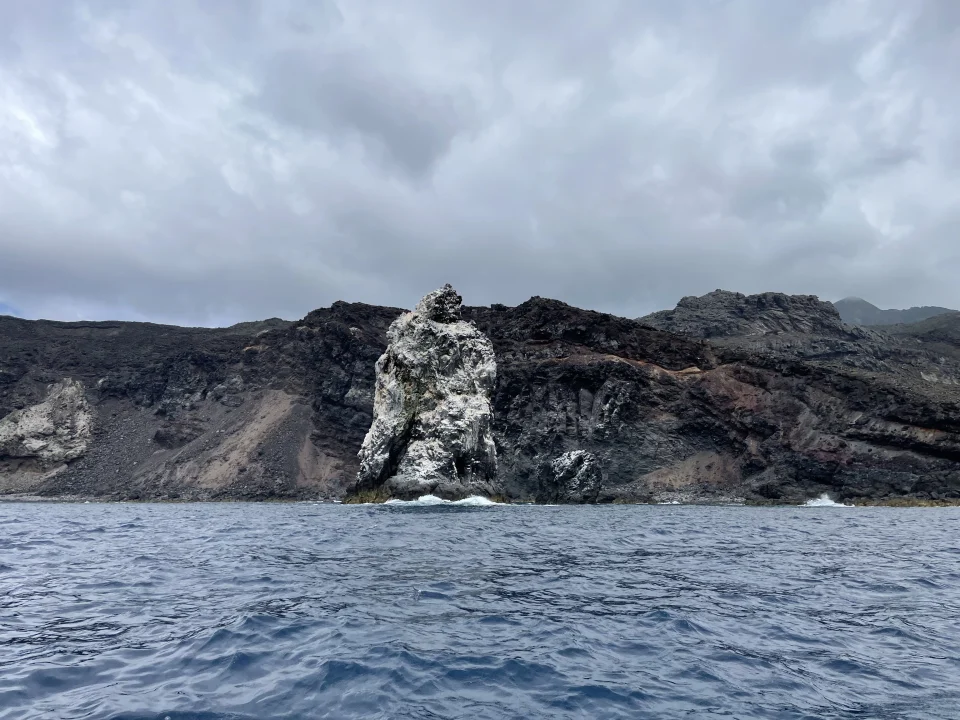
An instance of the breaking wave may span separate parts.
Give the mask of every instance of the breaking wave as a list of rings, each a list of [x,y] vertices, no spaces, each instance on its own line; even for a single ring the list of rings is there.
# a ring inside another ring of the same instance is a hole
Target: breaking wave
[[[803,505],[803,507],[855,507],[852,505],[838,503],[833,500],[825,493],[824,493],[817,498],[808,500]]]
[[[387,500],[384,505],[429,506],[446,505],[455,506],[482,507],[502,505],[483,496],[471,496],[467,498],[455,501],[447,500],[428,494],[414,500],[407,501],[395,499]]]

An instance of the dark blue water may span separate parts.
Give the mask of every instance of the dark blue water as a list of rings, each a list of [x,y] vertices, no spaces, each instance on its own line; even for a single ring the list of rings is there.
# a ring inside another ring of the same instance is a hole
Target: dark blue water
[[[50,505],[0,504],[0,720],[27,718],[621,718],[960,718],[960,511],[954,509],[718,508],[656,506],[436,508],[269,504],[128,505]]]

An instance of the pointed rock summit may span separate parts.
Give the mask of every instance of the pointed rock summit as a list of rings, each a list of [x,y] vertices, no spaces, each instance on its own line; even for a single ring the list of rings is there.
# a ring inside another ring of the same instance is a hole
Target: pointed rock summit
[[[499,493],[496,483],[497,459],[492,430],[491,394],[495,385],[497,368],[492,342],[476,326],[460,319],[461,297],[449,284],[425,296],[412,312],[405,313],[389,326],[387,351],[377,360],[373,420],[359,453],[361,465],[356,484],[359,490],[381,490],[395,498],[412,499],[428,494],[450,499]]]

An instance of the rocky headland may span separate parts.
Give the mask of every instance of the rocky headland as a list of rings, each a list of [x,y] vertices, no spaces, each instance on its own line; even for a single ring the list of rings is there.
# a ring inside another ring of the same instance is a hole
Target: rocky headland
[[[344,498],[362,492],[405,498],[427,491],[453,498],[475,493],[538,502],[798,502],[827,493],[837,501],[860,503],[960,503],[960,314],[943,314],[916,324],[866,328],[846,325],[834,307],[811,296],[715,294],[683,299],[675,309],[632,320],[571,307],[561,302],[535,297],[518,306],[462,307],[452,288],[429,295],[414,311],[339,302],[295,322],[272,320],[219,329],[183,328],[137,323],[68,323],[0,317],[0,496],[17,497],[187,500]]]

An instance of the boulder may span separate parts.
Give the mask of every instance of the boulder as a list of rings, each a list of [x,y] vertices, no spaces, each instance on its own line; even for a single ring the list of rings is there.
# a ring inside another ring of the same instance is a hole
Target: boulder
[[[572,504],[595,503],[603,486],[603,474],[600,460],[595,454],[582,450],[567,452],[555,459],[541,475],[537,497],[537,502]]]

